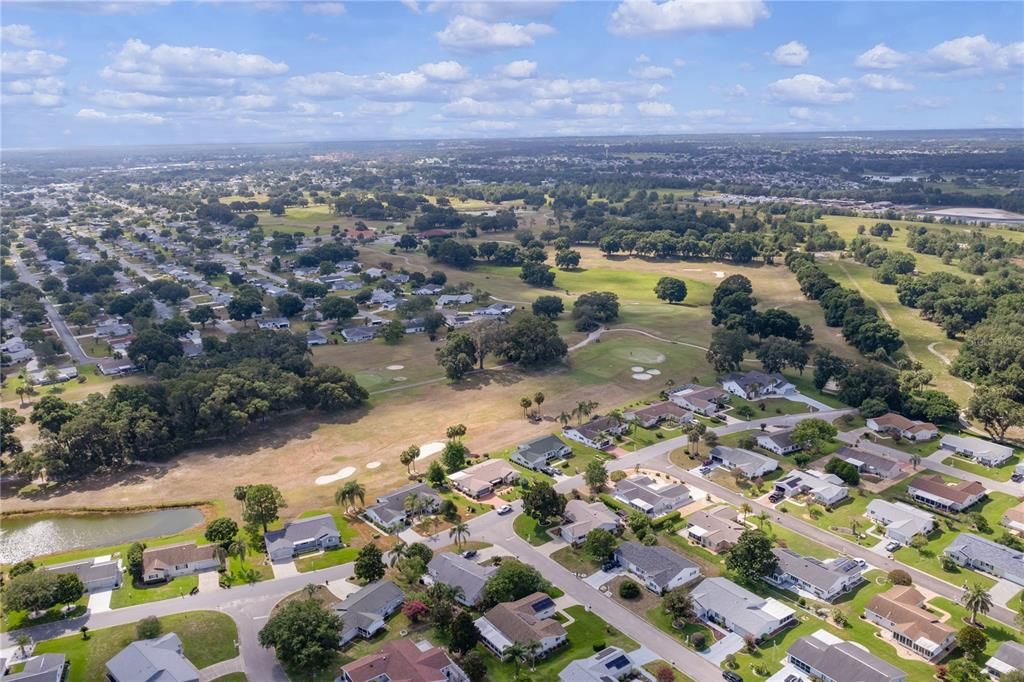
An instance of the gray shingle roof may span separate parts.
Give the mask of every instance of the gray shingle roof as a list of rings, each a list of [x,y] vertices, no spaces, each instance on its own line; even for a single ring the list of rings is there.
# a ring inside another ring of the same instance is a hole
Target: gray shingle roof
[[[497,569],[496,567],[485,567],[450,552],[443,552],[434,556],[428,564],[428,570],[430,574],[436,581],[447,585],[461,587],[466,601],[471,604],[475,604],[479,599],[487,580]]]
[[[652,580],[662,588],[667,587],[668,583],[681,572],[685,570],[699,568],[696,564],[683,557],[669,548],[658,546],[648,546],[632,541],[628,541],[621,544],[616,551],[622,560],[636,566],[650,576]]]
[[[828,592],[839,582],[852,574],[860,573],[860,566],[852,559],[841,557],[826,561],[821,561],[812,557],[806,557],[786,548],[773,548],[773,552],[777,559],[777,573],[784,573],[809,584]]]
[[[182,646],[180,638],[174,633],[168,633],[159,638],[133,642],[123,649],[106,664],[108,672],[118,682],[199,682],[199,673],[195,666],[180,653]]]
[[[373,511],[383,522],[390,523],[405,516],[405,500],[409,495],[414,494],[434,500],[435,505],[440,503],[440,498],[432,488],[423,483],[413,483],[402,487],[383,496],[377,498],[377,504],[368,507],[368,511]]]
[[[300,519],[287,523],[283,529],[268,532],[264,535],[268,554],[279,548],[292,548],[296,542],[325,535],[335,535],[341,537],[333,517],[329,514],[322,514],[316,516]]]
[[[403,598],[404,594],[395,584],[388,580],[383,580],[368,585],[350,595],[333,607],[341,615],[343,622],[343,627],[346,632],[359,628],[368,632],[373,623],[384,618],[386,607],[397,599]]]
[[[959,556],[973,562],[983,562],[997,568],[1004,577],[1019,584],[1024,585],[1024,553],[970,533],[960,533],[946,549],[944,553],[955,557]]]
[[[906,673],[850,642],[830,643],[813,635],[801,637],[786,651],[790,656],[803,662],[813,669],[827,676],[836,682],[889,682],[905,678]]]

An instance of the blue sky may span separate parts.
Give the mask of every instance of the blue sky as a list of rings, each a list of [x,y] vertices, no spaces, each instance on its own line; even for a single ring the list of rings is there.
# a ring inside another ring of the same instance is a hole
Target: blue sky
[[[104,145],[560,135],[1012,127],[1024,127],[1024,2],[717,2],[713,0],[620,0],[616,2],[209,2],[5,2],[2,23],[2,145],[7,148]]]

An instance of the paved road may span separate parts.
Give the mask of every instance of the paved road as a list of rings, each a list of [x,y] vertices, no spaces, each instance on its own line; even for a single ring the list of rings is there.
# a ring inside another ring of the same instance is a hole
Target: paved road
[[[97,360],[88,356],[84,351],[80,343],[71,332],[60,313],[44,293],[42,302],[48,318],[51,325],[61,340],[66,350],[74,362],[80,365],[86,365],[95,364]],[[12,258],[20,280],[33,286],[40,288],[38,276],[29,269],[16,252],[12,252]]]

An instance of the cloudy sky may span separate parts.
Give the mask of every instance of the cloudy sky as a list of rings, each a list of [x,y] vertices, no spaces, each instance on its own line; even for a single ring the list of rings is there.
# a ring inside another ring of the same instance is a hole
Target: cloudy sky
[[[1024,2],[719,2],[711,0],[621,0],[614,2],[236,2],[211,0],[204,2],[4,2],[2,31],[2,146],[10,148],[156,143],[191,143],[649,133],[1017,127],[1024,125]]]

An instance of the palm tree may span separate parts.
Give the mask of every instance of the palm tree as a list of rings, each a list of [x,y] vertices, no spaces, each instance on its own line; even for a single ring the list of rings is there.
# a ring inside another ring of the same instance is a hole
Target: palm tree
[[[468,526],[465,522],[460,520],[452,527],[449,533],[449,537],[454,539],[459,550],[461,551],[463,541],[465,541],[471,534]]]
[[[403,541],[399,541],[392,549],[389,554],[389,563],[390,567],[395,567],[398,562],[407,555],[408,545]]]
[[[359,501],[361,507],[365,502],[365,487],[356,480],[352,480],[344,484],[335,494],[336,503],[347,502],[350,508],[355,506],[356,499]]]
[[[972,624],[977,625],[977,613],[987,614],[990,610],[993,604],[992,600],[986,588],[982,585],[978,583],[970,584],[965,583],[963,587],[965,591],[961,598],[961,602],[972,614]]]
[[[245,543],[241,541],[234,541],[227,547],[227,553],[231,556],[237,557],[240,562],[245,560],[247,549]]]
[[[403,508],[412,520],[421,513],[423,506],[419,494],[415,493],[411,493],[403,501]]]
[[[309,583],[303,588],[308,598],[313,598],[318,590],[319,586],[313,583]]]
[[[524,418],[526,418],[528,409],[532,406],[533,402],[529,397],[522,397],[519,402],[520,406],[523,408],[524,414]]]
[[[407,467],[407,472],[412,476],[415,472],[415,463],[420,454],[420,450],[418,446],[412,444],[399,455],[400,463]]]
[[[537,408],[539,414],[541,407],[545,400],[545,397],[543,393],[538,391],[534,394],[533,401]]]
[[[26,654],[26,647],[33,642],[32,641],[31,637],[26,634],[19,634],[15,640],[20,652],[23,658]]]
[[[572,419],[572,414],[562,411],[557,418],[563,428],[563,430]]]
[[[753,510],[750,504],[746,502],[741,504],[739,511],[742,515],[742,518],[745,522],[746,517],[751,514]]]
[[[856,519],[852,519],[850,523],[851,532],[855,537],[858,533],[860,522]]]
[[[770,517],[766,511],[761,511],[756,518],[758,519],[759,525],[761,530],[763,530],[766,524],[770,530],[771,526]]]
[[[910,459],[913,469],[917,469],[918,466],[921,462],[922,457],[918,454],[914,453],[915,454],[911,454]]]
[[[536,657],[541,649],[541,645],[538,641],[532,640],[524,644],[524,656],[530,663],[531,670],[535,669]]]
[[[515,676],[518,677],[520,665],[520,660],[525,654],[526,651],[525,646],[517,642],[512,642],[509,646],[504,649],[503,654],[507,659],[511,659],[514,664],[515,670]]]

